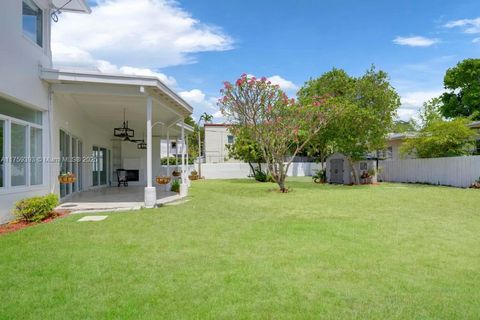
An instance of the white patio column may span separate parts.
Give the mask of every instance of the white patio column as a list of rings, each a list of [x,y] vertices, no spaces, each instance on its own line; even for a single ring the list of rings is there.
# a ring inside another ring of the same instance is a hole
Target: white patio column
[[[169,132],[169,128],[167,126],[167,176],[170,176],[170,166],[169,162],[170,154],[170,149],[171,145]]]
[[[175,166],[176,166],[175,170],[179,169],[178,168],[178,137],[177,135],[175,142],[176,140],[175,156]]]
[[[147,96],[147,140],[147,185],[145,188],[144,197],[145,207],[150,208],[154,207],[156,203],[156,188],[152,186],[152,182],[153,178],[152,173],[152,117],[153,117],[152,113],[153,104],[151,96]]]
[[[188,177],[189,173],[190,175],[189,164],[189,159],[188,144],[189,146],[188,140],[188,136],[186,136],[185,140],[186,158],[186,172],[187,180],[186,180],[189,187],[190,187],[191,183],[190,179]]]
[[[181,178],[182,182],[180,188],[180,196],[186,196],[188,192],[188,188],[185,165],[185,137],[184,122],[182,122],[181,131],[182,149],[182,153],[181,157],[182,163],[181,172],[182,170]],[[178,144],[177,147],[178,149]]]

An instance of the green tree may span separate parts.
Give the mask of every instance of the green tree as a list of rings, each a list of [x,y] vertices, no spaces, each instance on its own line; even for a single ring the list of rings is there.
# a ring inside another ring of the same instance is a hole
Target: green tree
[[[319,96],[330,96],[329,107],[335,106],[335,115],[317,135],[318,139],[312,139],[312,143],[318,140],[320,148],[326,149],[330,148],[334,151],[345,154],[349,162],[355,183],[359,182],[358,174],[353,163],[363,158],[366,154],[384,148],[386,135],[393,126],[393,120],[396,115],[396,111],[400,104],[400,98],[389,82],[388,75],[382,71],[377,71],[373,66],[362,77],[351,77],[344,70],[334,69],[315,79],[308,81],[298,94],[299,102],[308,101]]]
[[[472,152],[475,148],[475,140],[476,132],[467,126],[469,122],[466,118],[458,118],[450,121],[446,121],[441,119],[434,120],[425,124],[416,137],[409,138],[405,141],[400,150],[403,155],[414,155],[420,158],[427,158],[446,157],[466,155],[472,154]]]
[[[288,98],[278,85],[273,85],[266,78],[258,79],[243,74],[234,84],[226,82],[221,92],[223,97],[219,101],[223,115],[230,121],[233,134],[237,135],[239,131],[243,131],[257,143],[267,164],[269,172],[278,185],[281,192],[287,192],[288,190],[285,185],[286,174],[295,156],[304,148],[311,138],[317,134],[325,125],[328,121],[326,110],[329,99],[318,98],[307,104],[298,103],[293,99]],[[285,163],[285,158],[288,154],[293,157]]]
[[[391,131],[395,133],[402,133],[409,132],[413,132],[417,130],[416,125],[416,123],[412,120],[408,121],[400,120],[395,120]]]
[[[447,118],[464,117],[470,117],[476,120],[480,120],[480,59],[466,59],[457,64],[455,67],[448,69],[444,78],[444,87],[448,91],[441,96],[443,104],[441,107],[441,112],[443,116]]]
[[[247,131],[239,129],[236,133],[235,139],[233,144],[226,145],[229,152],[229,156],[232,158],[243,161],[248,163],[251,169],[252,173],[255,173],[256,169],[252,164],[257,164],[257,168],[260,169],[261,167],[261,163],[265,163],[265,159],[263,157],[262,152],[259,146],[252,137],[249,136]]]
[[[438,98],[433,98],[423,104],[423,108],[419,111],[419,116],[421,123],[420,125],[423,127],[427,126],[429,124],[443,119],[442,116],[441,112],[442,104],[442,100],[439,96]]]

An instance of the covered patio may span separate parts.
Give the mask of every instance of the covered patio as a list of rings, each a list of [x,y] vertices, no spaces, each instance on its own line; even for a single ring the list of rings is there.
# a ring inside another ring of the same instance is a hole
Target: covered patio
[[[152,207],[187,195],[189,183],[187,169],[188,156],[187,135],[194,129],[184,123],[184,119],[192,114],[193,108],[174,92],[155,77],[106,74],[95,72],[43,69],[41,75],[42,79],[47,82],[50,88],[52,105],[55,118],[50,118],[52,153],[58,155],[60,161],[58,165],[52,165],[50,175],[54,177],[65,172],[73,172],[77,178],[75,182],[67,185],[61,184],[55,178],[51,183],[52,192],[59,193],[61,197],[62,207],[69,206],[83,210]],[[156,186],[155,177],[167,177],[172,181],[176,178],[180,184],[180,191],[178,195],[170,192],[170,184]],[[161,167],[162,152],[166,158],[171,156],[172,140],[177,150],[181,141],[181,151],[176,150],[177,166]],[[119,170],[131,174],[127,186],[117,187],[117,177]],[[179,171],[178,177],[172,177],[172,170]],[[82,159],[78,164],[70,158],[76,157]]]
[[[127,188],[110,187],[88,190],[75,194],[66,201],[57,207],[57,209],[66,209],[75,212],[102,211],[113,211],[134,210],[141,209],[144,205],[144,187],[138,186],[125,187]],[[167,191],[162,187],[156,186],[156,201],[155,205],[159,206],[180,200],[182,197],[176,192]]]

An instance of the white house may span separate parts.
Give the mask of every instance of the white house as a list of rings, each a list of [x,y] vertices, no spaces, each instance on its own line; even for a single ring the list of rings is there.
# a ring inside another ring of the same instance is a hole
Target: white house
[[[57,192],[63,201],[83,191],[108,186],[116,181],[115,170],[121,168],[129,170],[137,181],[132,183],[144,187],[144,206],[151,207],[156,204],[157,191],[154,185],[154,175],[162,175],[159,156],[170,152],[170,141],[179,139],[183,141],[186,133],[193,129],[182,122],[193,112],[192,107],[155,77],[120,75],[88,71],[77,71],[53,69],[50,45],[51,25],[51,12],[63,6],[62,11],[89,14],[90,10],[86,0],[1,0],[0,7],[0,155],[0,223],[11,219],[11,210],[15,201],[23,198]],[[134,130],[134,138],[114,137],[114,128],[122,128],[124,120],[128,121],[128,127]],[[75,183],[59,184],[57,176],[67,171],[72,172],[78,177]],[[181,194],[186,195],[188,183],[185,168],[182,161]],[[160,146],[162,139],[167,141],[163,151]]]
[[[205,135],[204,147],[205,153],[205,163],[210,163],[239,162],[239,161],[229,157],[229,153],[227,147],[228,144],[233,144],[234,140],[234,137],[229,130],[229,126],[226,124],[210,124],[208,123],[204,125]]]

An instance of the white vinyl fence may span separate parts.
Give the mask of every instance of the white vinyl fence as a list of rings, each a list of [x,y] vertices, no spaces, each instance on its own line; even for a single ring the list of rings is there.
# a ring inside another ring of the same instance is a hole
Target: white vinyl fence
[[[247,178],[251,173],[250,166],[246,163],[216,163],[214,164],[202,164],[202,176],[208,179],[234,179]],[[320,170],[320,164],[308,162],[303,163],[293,163],[291,164],[287,173],[288,176],[310,176],[314,174],[316,170]],[[198,164],[188,166],[188,171],[198,170]],[[175,166],[170,166],[170,171],[173,171]],[[162,166],[164,172],[166,172],[166,166]],[[266,165],[262,165],[262,168],[265,169]]]
[[[380,176],[385,181],[394,182],[426,183],[430,184],[451,186],[460,187],[469,187],[474,181],[480,177],[480,156],[466,156],[462,157],[435,158],[425,159],[413,159],[391,160],[384,160],[379,162],[379,167],[383,169]]]

